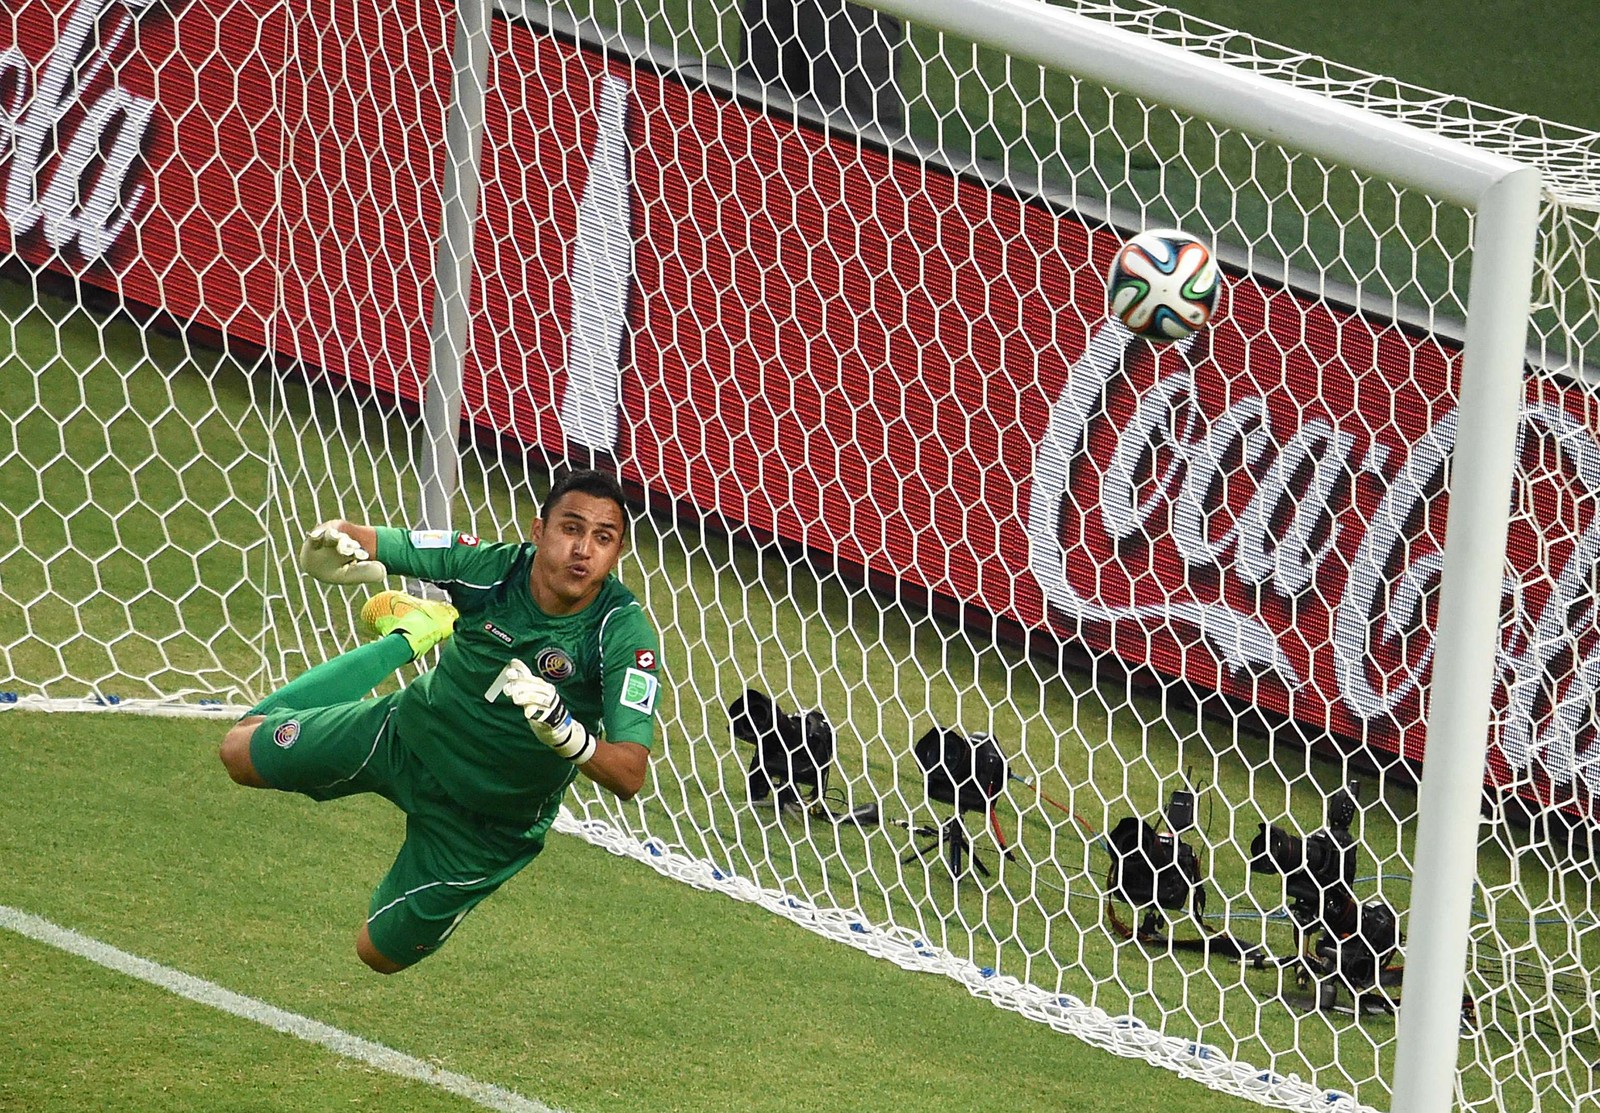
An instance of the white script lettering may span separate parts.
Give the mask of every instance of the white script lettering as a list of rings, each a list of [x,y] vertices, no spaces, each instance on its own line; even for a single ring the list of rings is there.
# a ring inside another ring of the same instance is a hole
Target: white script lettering
[[[0,52],[0,158],[8,161],[0,210],[15,240],[40,232],[46,243],[59,252],[74,244],[86,261],[104,256],[131,222],[145,193],[144,184],[129,186],[157,105],[114,85],[89,102],[86,97],[140,12],[151,7],[155,0],[82,0],[71,14],[35,88],[30,88],[32,67],[16,46]],[[103,25],[102,16],[113,7],[121,8],[119,16]],[[75,127],[67,129],[76,109],[80,113]]]

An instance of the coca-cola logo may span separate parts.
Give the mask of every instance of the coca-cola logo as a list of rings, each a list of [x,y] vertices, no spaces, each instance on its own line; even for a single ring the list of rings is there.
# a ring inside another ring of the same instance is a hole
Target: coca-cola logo
[[[1498,661],[1501,702],[1497,742],[1500,754],[1515,773],[1532,770],[1551,786],[1561,789],[1553,798],[1560,800],[1600,795],[1600,745],[1596,745],[1597,695],[1600,691],[1600,581],[1600,450],[1593,413],[1577,417],[1557,403],[1564,395],[1552,394],[1524,407],[1519,435],[1517,480],[1512,494],[1514,569],[1520,573],[1507,579],[1503,587],[1504,635]],[[1566,401],[1583,397],[1580,391],[1567,391]]]
[[[1101,626],[1101,641],[1129,657],[1271,704],[1293,716],[1419,755],[1443,548],[1446,479],[1457,426],[1455,403],[1436,385],[1400,390],[1376,367],[1366,372],[1383,390],[1343,398],[1344,413],[1295,384],[1224,373],[1176,346],[1157,353],[1111,320],[1093,334],[1054,405],[1038,448],[1028,516],[1029,566],[1058,628],[1075,635]],[[1535,773],[1544,786],[1584,785],[1584,796],[1600,790],[1600,746],[1594,745],[1595,694],[1600,688],[1596,569],[1600,556],[1600,444],[1591,425],[1563,410],[1559,391],[1531,400],[1524,412],[1500,659],[1495,741],[1505,774]],[[1334,364],[1323,369],[1322,388],[1355,372]],[[1117,635],[1131,626],[1143,640]]]
[[[33,65],[17,45],[0,51],[0,164],[5,168],[0,210],[15,242],[37,235],[56,252],[75,251],[85,261],[99,260],[117,243],[141,209],[147,187],[134,179],[156,107],[154,100],[132,94],[104,72],[123,47],[136,20],[155,0],[82,0],[71,12],[35,83]]]
[[[1144,390],[1118,378],[1133,354],[1155,359],[1119,322],[1109,320],[1093,335],[1054,407],[1038,452],[1029,516],[1030,568],[1057,617],[1071,623],[1124,621],[1189,628],[1231,672],[1248,669],[1273,675],[1287,687],[1305,680],[1305,662],[1286,650],[1271,616],[1241,600],[1269,593],[1295,601],[1311,587],[1344,527],[1328,518],[1328,497],[1346,473],[1340,459],[1351,452],[1355,438],[1324,421],[1309,420],[1288,437],[1276,438],[1265,400],[1260,394],[1242,396],[1211,420],[1193,402],[1194,380],[1187,370],[1157,378]],[[1186,354],[1188,343],[1169,350],[1175,360]],[[1117,566],[1118,576],[1106,577],[1106,564]]]

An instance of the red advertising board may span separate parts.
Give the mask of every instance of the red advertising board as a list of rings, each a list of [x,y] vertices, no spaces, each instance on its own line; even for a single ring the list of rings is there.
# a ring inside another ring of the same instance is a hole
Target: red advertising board
[[[496,21],[467,389],[470,420],[548,451],[606,436],[626,475],[654,494],[830,554],[836,560],[1246,701],[1388,753],[1420,756],[1460,352],[1453,345],[1236,273],[1215,323],[1190,350],[1152,348],[1105,322],[1102,276],[1121,237],[1076,216],[760,112],[664,73]],[[415,399],[425,381],[451,19],[433,0],[299,17],[260,1],[198,0],[172,14],[143,0],[24,3],[0,49],[0,125],[23,139],[51,120],[49,139],[14,146],[0,227],[19,253],[340,375]],[[1600,651],[1592,571],[1600,554],[1600,439],[1589,393],[1529,373],[1507,583],[1492,781],[1587,810]],[[137,133],[139,158],[121,159],[116,139]],[[608,386],[594,346],[613,350]]]

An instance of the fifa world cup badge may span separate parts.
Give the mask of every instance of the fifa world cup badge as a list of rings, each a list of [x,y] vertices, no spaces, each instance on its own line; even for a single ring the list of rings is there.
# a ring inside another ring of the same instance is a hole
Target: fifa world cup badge
[[[659,683],[654,676],[630,667],[625,673],[619,701],[621,705],[641,712],[648,715],[653,713]]]

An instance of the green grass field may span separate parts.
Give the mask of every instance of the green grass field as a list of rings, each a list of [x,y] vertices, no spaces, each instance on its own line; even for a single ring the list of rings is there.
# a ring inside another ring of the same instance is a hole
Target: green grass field
[[[1384,0],[1346,0],[1332,20],[1313,7],[1276,0],[1181,0],[1172,6],[1194,16],[1345,65],[1512,112],[1524,113],[1600,133],[1600,97],[1592,87],[1593,59],[1600,56],[1600,25],[1588,0],[1445,0],[1401,5]]]
[[[696,891],[571,838],[555,837],[543,858],[472,915],[440,955],[397,978],[371,976],[353,955],[353,932],[401,836],[401,815],[383,801],[361,798],[328,806],[232,786],[214,757],[220,723],[9,712],[0,717],[0,862],[0,900],[133,953],[559,1108],[577,1111],[1010,1110],[1054,1108],[1117,1113],[1131,1093],[1200,1113],[1252,1108],[1144,1064],[1118,1059],[969,996],[947,979],[919,976],[826,941],[754,907]],[[7,933],[0,963],[0,1011],[9,1021],[0,1110],[465,1110],[467,1102],[386,1075]]]
[[[367,975],[349,940],[400,835],[400,816],[377,800],[325,805],[236,789],[214,761],[217,722],[0,713],[0,901],[172,967],[566,1110],[1251,1109],[974,999],[947,979],[913,976],[741,903],[694,891],[568,837],[471,918],[443,954],[395,980]],[[669,701],[654,794],[611,814],[748,880],[908,926],[958,955],[1209,1043],[1258,1066],[1321,1080],[1347,1071],[1375,1104],[1391,1067],[1393,1020],[1308,1016],[1279,1000],[1277,975],[1116,941],[1099,920],[1107,857],[1097,837],[1125,813],[1152,815],[1189,768],[1197,771],[1212,898],[1210,924],[1282,952],[1293,947],[1275,878],[1248,875],[1242,863],[1258,821],[1320,825],[1320,803],[1351,771],[1240,730],[1228,709],[1197,710],[1106,673],[1063,671],[812,571],[788,555],[643,520],[624,577],[643,594],[666,639],[666,660],[692,663],[696,679]],[[347,602],[277,574],[314,506],[378,520],[411,501],[404,477],[373,460],[409,452],[386,412],[40,293],[30,283],[4,281],[0,303],[0,687],[29,693],[212,696],[242,702],[350,640]],[[0,1110],[464,1108],[462,1100],[378,1072],[7,933],[0,963],[0,1011],[14,1019]],[[926,726],[989,708],[1015,767],[1039,770],[1038,789],[1079,814],[1076,821],[1015,783],[999,813],[1018,858],[1005,863],[979,838],[996,876],[953,884],[940,868],[897,865],[918,841],[901,828],[840,832],[743,801],[744,747],[730,739],[724,707],[752,681],[828,708],[841,729],[836,787],[845,803],[879,799],[910,823],[934,822],[908,744]],[[1467,33],[1517,5],[1456,4],[1446,24],[1370,0],[1337,21],[1269,5],[1190,1],[1187,9],[1330,57],[1598,128],[1600,99],[1585,92],[1600,30],[1577,2],[1524,14],[1496,63],[1460,68]],[[1484,883],[1544,893],[1539,911],[1506,899],[1493,912],[1505,946],[1545,944],[1594,968],[1600,957],[1583,880],[1525,854],[1526,835],[1506,830],[1482,855]],[[1405,905],[1414,796],[1403,783],[1366,779],[1361,892]],[[478,527],[524,521],[543,476],[470,457],[457,514]],[[1056,86],[1023,95],[976,139],[984,157],[1013,161]],[[1126,160],[1133,193],[1153,188],[1156,164],[1120,142],[1068,130],[1051,151]],[[1482,1062],[1522,1054],[1530,1036],[1509,1022],[1475,1037]],[[1585,1093],[1582,1055],[1559,1056],[1545,1092]],[[1582,1016],[1531,1029],[1533,1042],[1572,1043]],[[934,82],[916,126],[932,126],[929,105],[964,94]],[[1494,1084],[1479,1067],[1464,1080],[1469,1099],[1484,1099]],[[1511,1087],[1504,1109],[1529,1107],[1536,1091]],[[1451,51],[1467,85],[1447,81]],[[989,102],[1017,91],[990,80]]]

